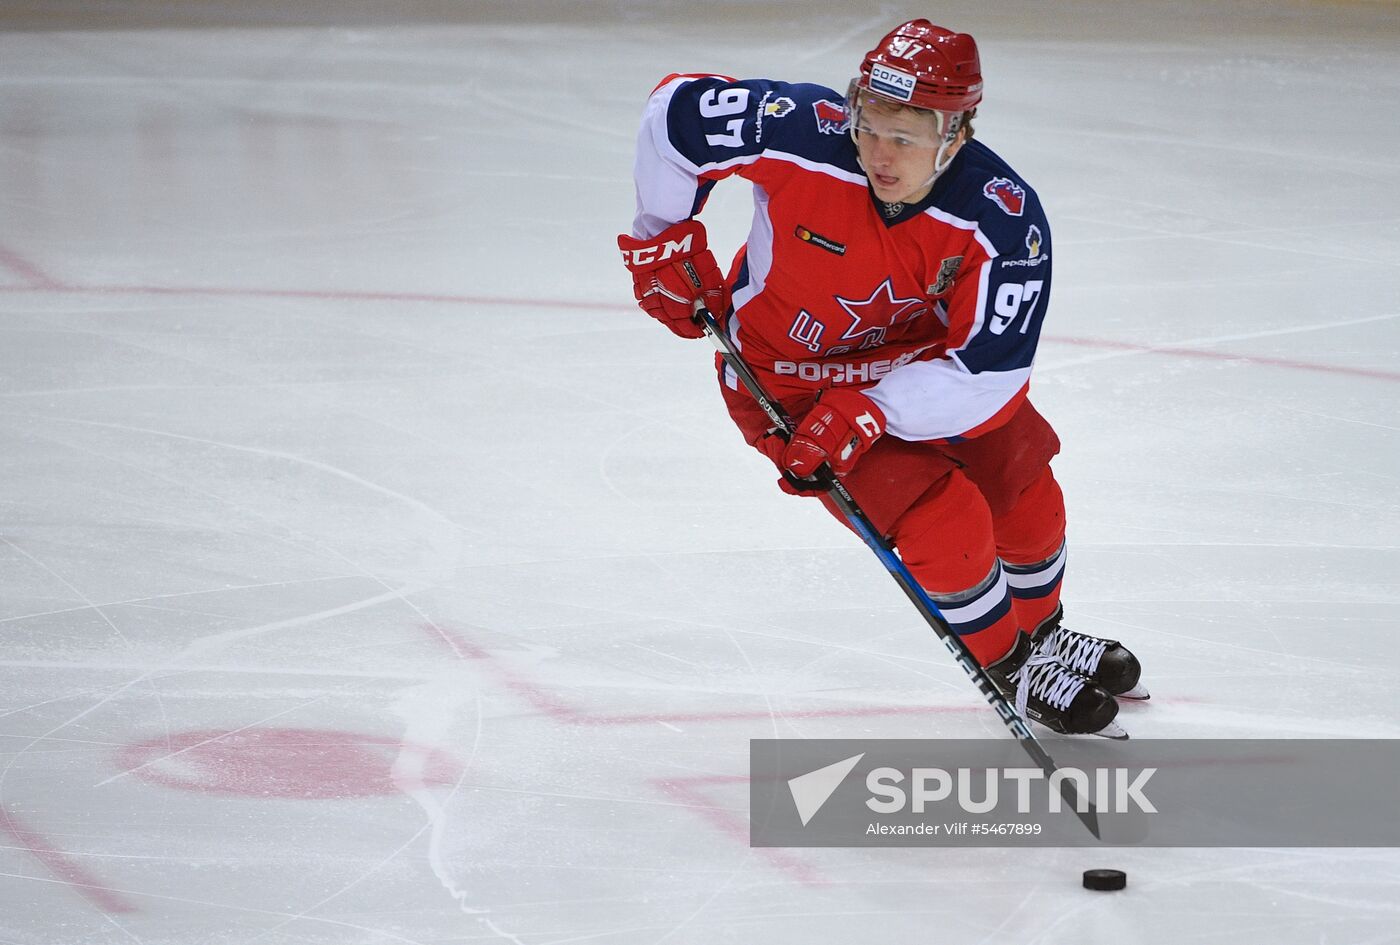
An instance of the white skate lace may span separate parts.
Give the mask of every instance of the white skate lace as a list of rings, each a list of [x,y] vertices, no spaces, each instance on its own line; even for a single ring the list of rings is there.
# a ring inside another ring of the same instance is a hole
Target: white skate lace
[[[1060,627],[1056,627],[1042,648],[1051,653],[1062,663],[1080,673],[1091,675],[1095,672],[1108,646],[1111,641],[1096,638]]]
[[[1066,669],[1048,648],[1041,648],[1032,654],[1017,674],[1016,709],[1021,718],[1027,718],[1026,711],[1028,696],[1033,693],[1043,701],[1060,711],[1065,711],[1087,681],[1085,677]]]

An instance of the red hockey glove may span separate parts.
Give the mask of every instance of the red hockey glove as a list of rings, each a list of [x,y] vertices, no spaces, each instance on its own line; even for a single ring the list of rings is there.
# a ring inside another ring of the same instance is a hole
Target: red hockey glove
[[[642,309],[665,324],[674,333],[685,338],[703,338],[704,332],[693,320],[694,301],[700,299],[719,318],[723,318],[728,305],[728,291],[714,257],[707,247],[705,228],[697,220],[688,220],[673,225],[651,239],[641,240],[623,234],[617,238],[624,261],[634,278],[634,293]]]
[[[782,466],[796,476],[804,478],[812,476],[823,462],[828,463],[835,474],[843,474],[849,471],[861,455],[868,450],[884,431],[886,419],[880,407],[862,393],[851,389],[838,388],[824,391],[817,402],[798,424],[782,455]]]
[[[828,487],[814,481],[805,481],[795,476],[784,467],[783,456],[788,441],[774,430],[764,434],[755,445],[772,461],[783,475],[776,481],[782,491],[791,495],[804,496],[814,496],[824,494]]]

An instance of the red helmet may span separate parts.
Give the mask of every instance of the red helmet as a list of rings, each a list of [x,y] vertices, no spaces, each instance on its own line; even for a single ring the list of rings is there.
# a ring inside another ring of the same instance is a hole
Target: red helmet
[[[890,32],[864,57],[856,86],[892,101],[919,108],[958,113],[973,109],[981,101],[983,84],[975,40],[968,34],[956,33],[934,25],[924,18],[905,23]]]

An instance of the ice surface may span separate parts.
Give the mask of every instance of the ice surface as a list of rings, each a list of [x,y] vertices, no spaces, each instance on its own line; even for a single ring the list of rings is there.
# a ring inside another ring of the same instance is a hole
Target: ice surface
[[[1400,941],[1400,853],[1386,850],[757,850],[747,847],[746,742],[751,737],[1002,737],[1000,726],[864,548],[811,503],[783,496],[722,413],[707,346],[680,343],[634,310],[612,240],[632,216],[631,145],[644,94],[666,72],[707,70],[845,84],[864,50],[893,23],[922,13],[978,36],[989,86],[977,132],[1037,185],[1056,229],[1057,284],[1034,391],[1067,445],[1056,466],[1071,513],[1067,607],[1079,629],[1125,638],[1143,656],[1154,701],[1122,712],[1136,737],[1400,737],[1396,650],[1400,211],[1400,10],[1391,2],[953,3],[943,5],[584,3],[224,5],[60,2],[0,16],[0,457],[5,484],[0,532],[0,943],[608,943],[1372,943]],[[746,185],[733,181],[706,208],[715,244],[736,248],[748,218]],[[1129,890],[1105,896],[1078,887],[1085,867],[1125,868]]]

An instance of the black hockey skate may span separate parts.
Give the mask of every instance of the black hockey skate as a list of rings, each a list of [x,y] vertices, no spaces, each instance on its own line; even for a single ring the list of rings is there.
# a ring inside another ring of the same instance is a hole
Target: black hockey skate
[[[1008,655],[986,667],[989,676],[1007,698],[1013,700],[1020,714],[1062,734],[1093,734],[1116,739],[1125,739],[1129,736],[1114,720],[1119,707],[1112,694],[1090,677],[1067,667],[1048,652],[1042,652],[1026,633],[1018,633],[1015,647]]]
[[[1032,640],[1036,645],[1036,652],[1050,654],[1067,667],[1092,678],[1116,697],[1140,700],[1150,699],[1150,693],[1140,684],[1141,666],[1135,655],[1118,641],[1099,638],[1063,627],[1061,623],[1064,608],[1057,608],[1056,612],[1039,626],[1032,635]]]

